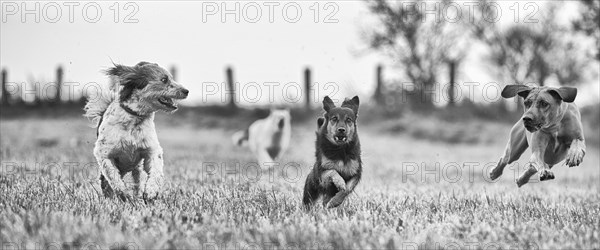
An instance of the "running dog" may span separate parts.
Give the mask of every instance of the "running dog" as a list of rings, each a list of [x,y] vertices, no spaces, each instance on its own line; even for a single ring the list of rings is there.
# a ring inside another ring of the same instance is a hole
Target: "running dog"
[[[251,124],[247,130],[235,132],[232,137],[233,143],[239,146],[243,146],[245,141],[257,159],[262,168],[266,168],[273,162],[279,159],[287,149],[289,145],[291,134],[291,120],[289,110],[285,109],[273,109],[267,118],[258,120]]]
[[[323,99],[323,107],[325,111],[324,117],[319,117],[317,120],[318,129],[316,133],[316,161],[312,170],[307,177],[304,188],[303,204],[306,208],[310,208],[319,198],[323,198],[322,203],[324,207],[331,208],[339,206],[354,189],[361,179],[362,170],[361,151],[356,122],[358,117],[359,101],[358,96],[343,101],[341,107],[336,107],[332,100],[327,96]]]
[[[100,181],[103,192],[106,197],[111,197],[115,194],[124,200],[130,197],[126,192],[126,186],[122,178],[127,173],[131,172],[134,180],[134,188],[136,197],[141,195],[146,200],[156,198],[164,183],[163,168],[163,150],[160,146],[155,129],[154,118],[155,111],[163,111],[171,113],[177,110],[177,100],[186,98],[189,91],[174,81],[169,72],[154,63],[141,62],[133,66],[116,65],[105,72],[112,81],[108,89],[104,90],[95,97],[89,99],[85,107],[85,116],[96,122],[97,139],[93,153],[96,158],[100,168]]]
[[[490,178],[494,180],[500,177],[506,165],[518,160],[524,151],[531,145],[532,152],[527,169],[515,180],[519,188],[528,182],[531,176],[541,170],[539,177],[541,181],[555,179],[554,175],[550,170],[553,166],[563,160],[570,167],[578,166],[583,160],[586,150],[580,113],[577,107],[573,102],[577,94],[577,88],[565,87],[558,88],[518,85],[507,85],[500,95],[505,98],[511,98],[518,95],[524,98],[525,111],[522,117],[512,128],[506,149],[497,166],[490,171]]]

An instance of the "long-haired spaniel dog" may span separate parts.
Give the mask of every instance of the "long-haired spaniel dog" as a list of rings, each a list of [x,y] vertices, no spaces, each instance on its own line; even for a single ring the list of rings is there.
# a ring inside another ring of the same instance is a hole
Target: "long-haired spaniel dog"
[[[141,62],[133,66],[116,65],[105,72],[111,80],[109,88],[100,92],[97,96],[89,99],[85,107],[85,116],[96,122],[97,128],[97,139],[93,153],[96,158],[100,168],[100,181],[103,192],[106,197],[111,197],[115,194],[123,199],[129,198],[123,178],[125,174],[131,172],[134,182],[134,195],[138,196],[143,195],[144,200],[156,198],[163,185],[163,150],[159,144],[154,123],[154,114],[158,111],[163,111],[171,113],[177,110],[177,100],[186,98],[189,91],[174,81],[170,73],[155,63]]]

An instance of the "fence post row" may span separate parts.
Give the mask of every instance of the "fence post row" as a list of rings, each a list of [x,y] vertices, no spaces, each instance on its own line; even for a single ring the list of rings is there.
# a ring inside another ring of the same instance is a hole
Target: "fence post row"
[[[226,72],[226,77],[229,90],[230,94],[229,102],[228,104],[230,108],[234,109],[236,108],[235,97],[235,88],[233,76],[233,70],[231,67],[227,67]]]
[[[1,97],[2,99],[1,101],[2,105],[9,105],[9,94],[7,91],[7,86],[6,88],[7,80],[7,71],[6,69],[2,69],[1,76],[1,85],[2,93]]]
[[[374,99],[376,104],[380,106],[384,104],[383,91],[383,80],[382,76],[383,66],[379,64],[376,68],[376,85],[375,92],[373,98]]]
[[[56,103],[60,103],[61,101],[61,97],[63,78],[63,70],[62,66],[58,66],[57,70],[56,71],[56,91],[54,99],[55,104]]]
[[[305,98],[305,106],[306,110],[310,110],[311,108],[311,98],[310,94],[311,90],[311,69],[307,67],[304,71],[305,91],[306,91]]]

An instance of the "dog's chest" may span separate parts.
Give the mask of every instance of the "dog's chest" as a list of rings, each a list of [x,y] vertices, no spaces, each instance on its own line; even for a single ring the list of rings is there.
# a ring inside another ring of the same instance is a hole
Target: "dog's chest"
[[[353,177],[357,174],[360,168],[360,163],[356,160],[352,160],[345,162],[341,160],[333,160],[324,156],[323,155],[321,164],[324,169],[332,169],[337,171],[344,179]]]
[[[150,153],[161,151],[154,127],[151,121],[147,121],[136,123],[132,121],[119,121],[110,117],[101,124],[99,130],[99,135],[97,145],[100,149],[106,150],[110,154],[112,158],[124,165],[137,165],[143,158],[147,158]]]

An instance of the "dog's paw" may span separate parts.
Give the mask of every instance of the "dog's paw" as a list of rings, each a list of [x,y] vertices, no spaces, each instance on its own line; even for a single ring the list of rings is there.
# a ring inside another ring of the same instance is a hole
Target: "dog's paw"
[[[570,167],[579,166],[582,162],[585,155],[585,150],[581,148],[571,148],[568,152],[566,157],[565,164]]]
[[[493,169],[489,172],[489,176],[491,180],[495,180],[501,176],[503,172],[503,169],[493,168],[495,169]]]
[[[122,191],[115,191],[116,195],[120,200],[124,202],[128,202],[133,200],[132,196]]]
[[[537,170],[533,164],[530,164],[526,171],[521,174],[515,181],[517,185],[519,188],[524,185],[528,183],[531,176],[538,172],[537,171]]]
[[[335,196],[328,202],[327,207],[328,208],[333,208],[337,207],[343,203],[345,196]]]
[[[144,191],[142,197],[145,202],[151,201],[157,198],[158,196],[158,192],[156,191]]]
[[[539,177],[540,181],[550,180],[555,179],[555,177],[553,173],[550,171],[545,169],[540,172],[540,176]]]
[[[342,179],[333,179],[334,186],[335,185],[338,189],[338,191],[342,192],[346,192],[347,190],[346,184],[344,180]]]

